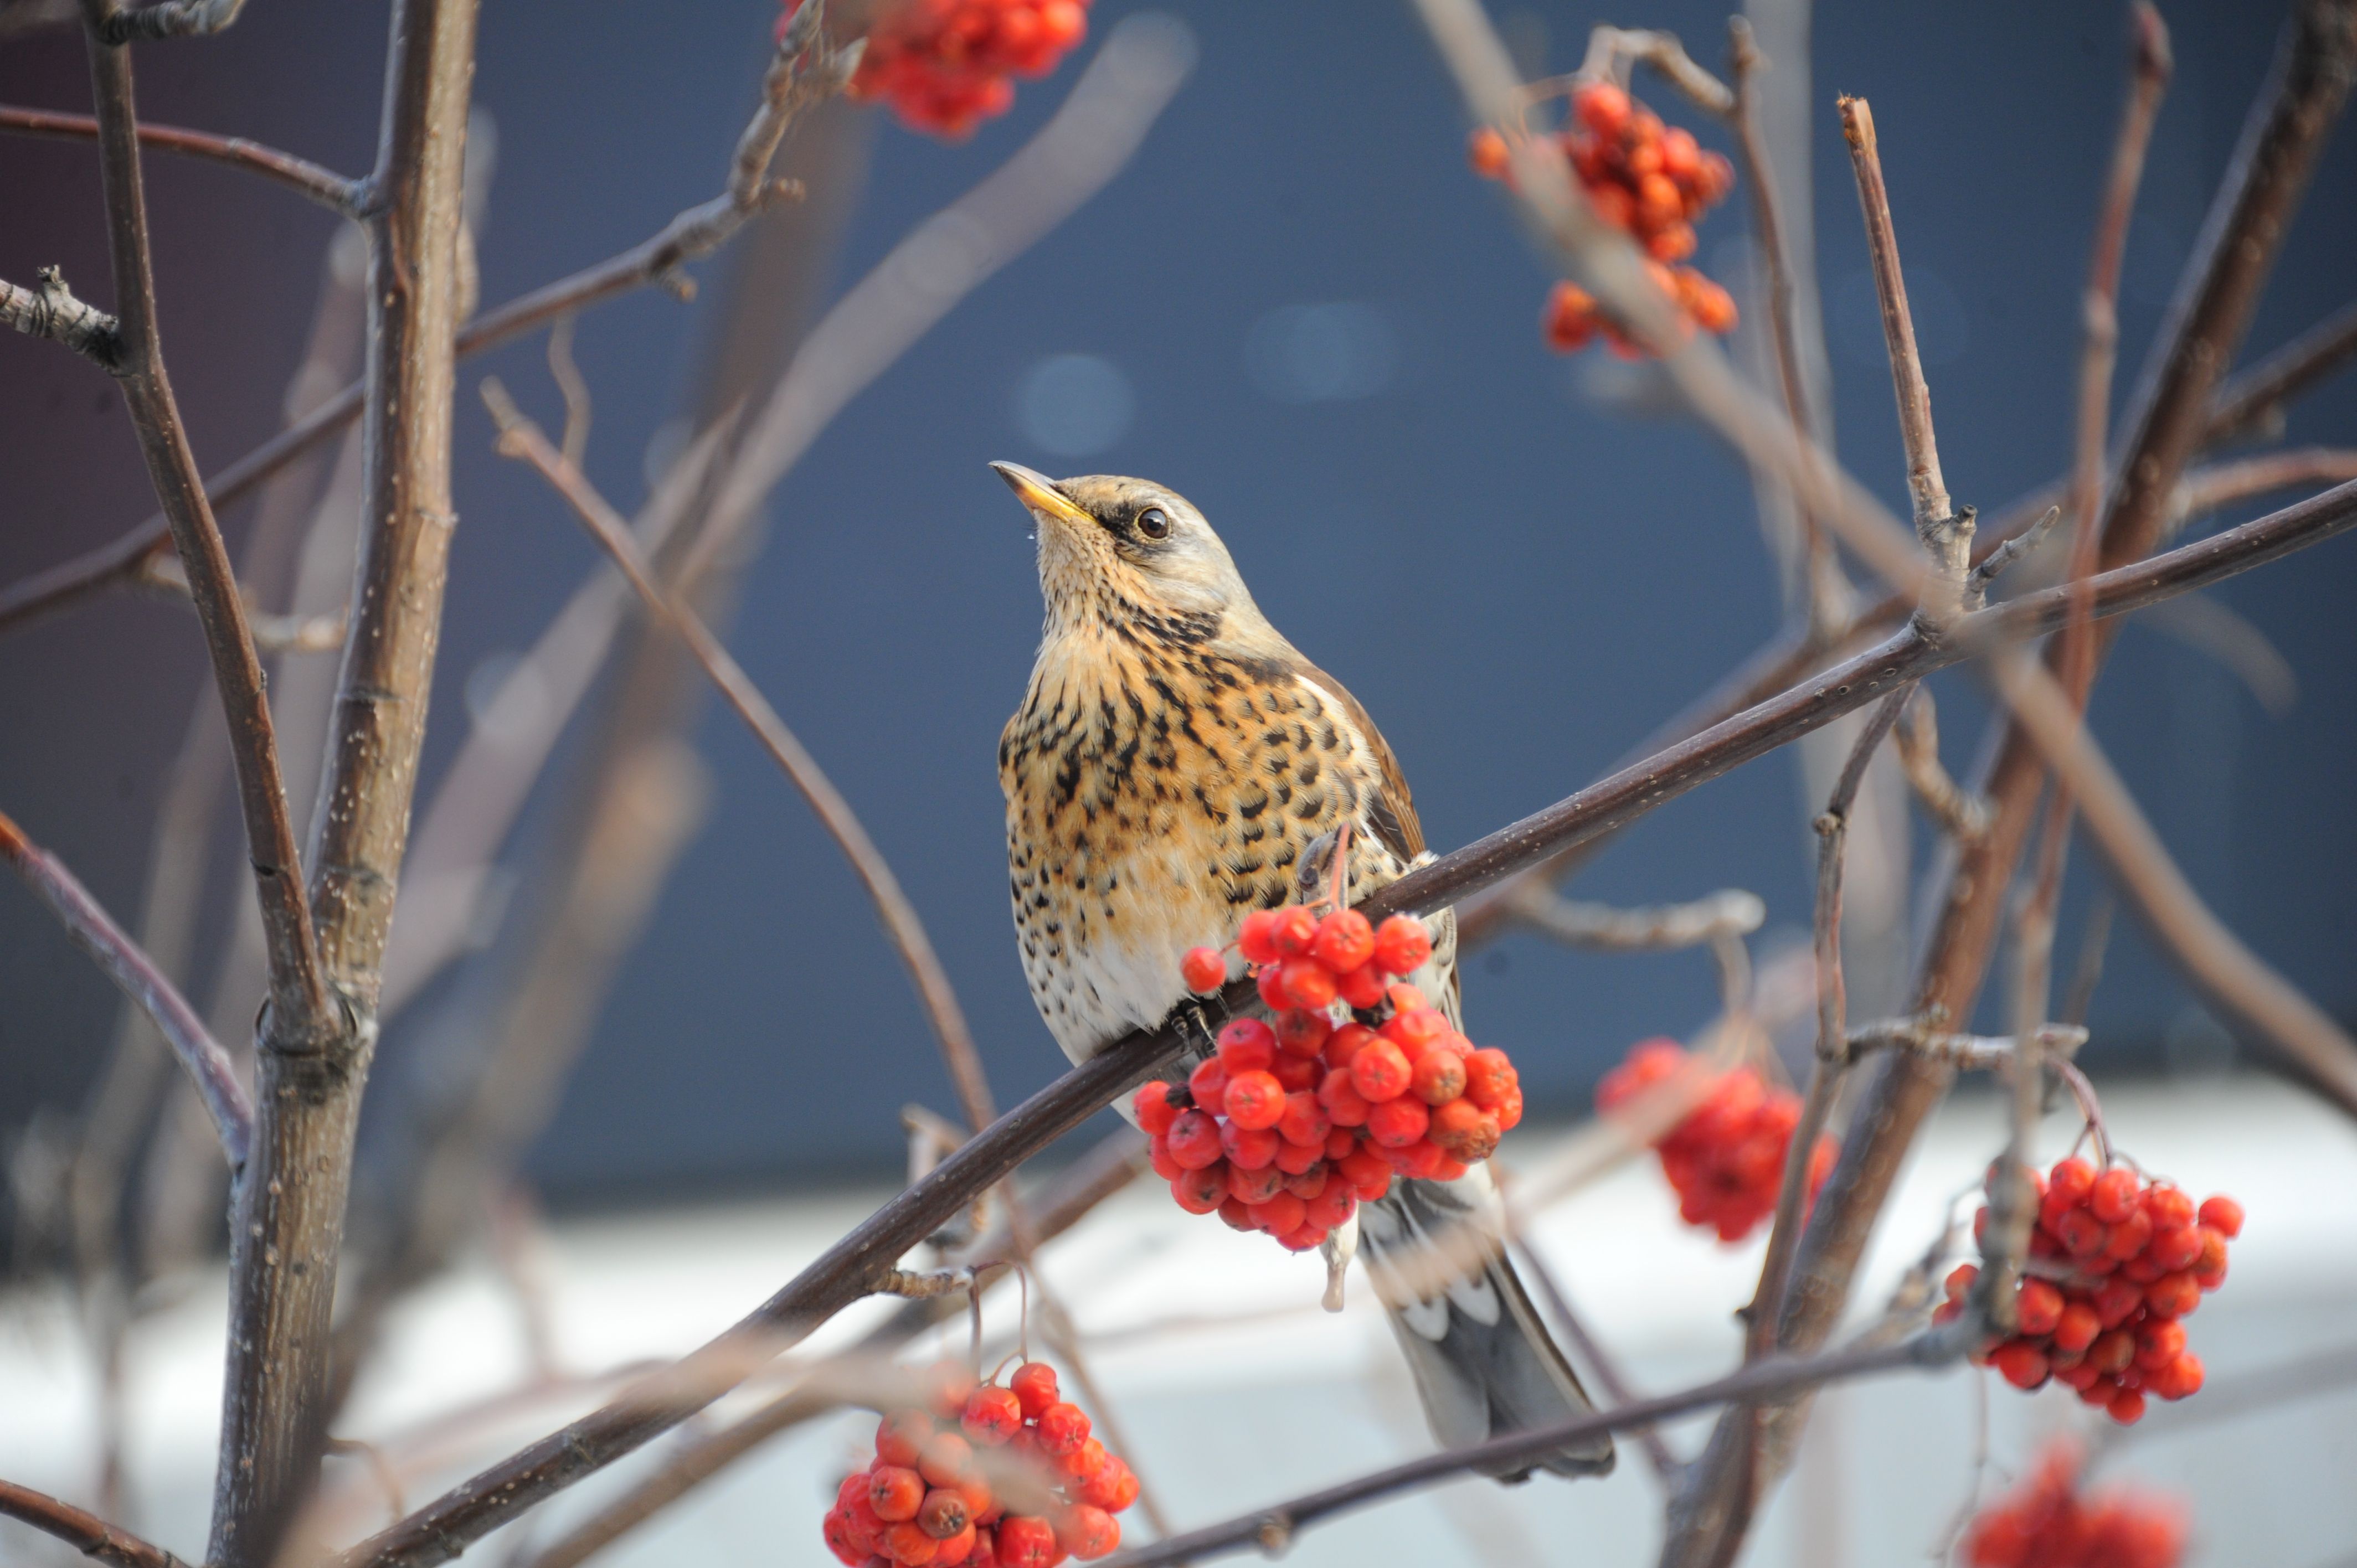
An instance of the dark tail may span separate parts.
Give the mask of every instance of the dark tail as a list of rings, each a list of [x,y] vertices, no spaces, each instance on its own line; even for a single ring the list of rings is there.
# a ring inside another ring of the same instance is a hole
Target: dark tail
[[[1408,1362],[1436,1441],[1446,1447],[1462,1447],[1511,1433],[1556,1425],[1594,1411],[1571,1366],[1543,1325],[1503,1250],[1501,1223],[1484,1167],[1454,1183],[1400,1180],[1384,1199],[1360,1209],[1360,1249]],[[1564,1477],[1607,1474],[1616,1463],[1610,1434],[1598,1433],[1525,1461],[1482,1469],[1494,1479],[1524,1480],[1538,1467]]]

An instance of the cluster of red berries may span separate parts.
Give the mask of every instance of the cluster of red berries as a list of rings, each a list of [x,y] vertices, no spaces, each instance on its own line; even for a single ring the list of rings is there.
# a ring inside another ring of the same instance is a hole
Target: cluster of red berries
[[[1005,1385],[981,1381],[954,1363],[935,1369],[932,1407],[888,1412],[877,1425],[872,1466],[845,1478],[823,1528],[825,1542],[842,1563],[859,1568],[898,1564],[924,1568],[1052,1568],[1071,1558],[1094,1560],[1118,1549],[1122,1533],[1114,1516],[1136,1501],[1140,1484],[1126,1464],[1092,1435],[1087,1414],[1060,1398],[1056,1372],[1043,1362],[1018,1365]]]
[[[1737,325],[1737,309],[1727,291],[1691,267],[1677,264],[1695,252],[1695,220],[1732,190],[1735,171],[1724,156],[1701,149],[1691,132],[1669,127],[1614,82],[1588,82],[1571,92],[1571,121],[1558,137],[1566,156],[1601,220],[1630,233],[1650,258],[1649,271],[1684,321],[1706,331],[1723,335]],[[1567,282],[1555,285],[1544,313],[1544,336],[1557,351],[1575,352],[1600,335],[1621,358],[1636,358],[1641,351],[1602,312],[1588,293]],[[1509,166],[1509,149],[1502,133],[1487,126],[1473,133],[1468,153],[1474,170],[1487,177],[1504,178]]]
[[[2244,1226],[2244,1208],[2232,1197],[2212,1197],[2198,1206],[2181,1189],[2163,1182],[2147,1183],[2125,1165],[2098,1171],[2087,1161],[2070,1156],[2043,1176],[2031,1172],[2040,1192],[2039,1213],[2029,1244],[2029,1271],[2017,1286],[2016,1332],[1977,1356],[2017,1387],[2031,1391],[2057,1379],[2125,1424],[2142,1418],[2148,1394],[2171,1402],[2197,1392],[2205,1379],[2202,1362],[2188,1349],[2182,1319],[2225,1280],[2228,1242]],[[1964,1263],[1949,1275],[1940,1322],[1958,1316],[1978,1269]],[[1986,1206],[1975,1222],[1976,1236],[1987,1223]]]
[[[1788,1089],[1768,1085],[1748,1064],[1717,1076],[1700,1104],[1655,1143],[1665,1176],[1679,1197],[1681,1219],[1689,1225],[1715,1230],[1723,1242],[1739,1241],[1775,1210],[1792,1136],[1800,1118],[1801,1098]],[[1689,1070],[1689,1055],[1672,1039],[1641,1041],[1598,1088],[1598,1109],[1609,1114],[1646,1091]],[[1821,1136],[1808,1161],[1808,1197],[1812,1202],[1833,1167],[1838,1146],[1830,1136]]]
[[[1974,1568],[2175,1568],[2181,1559],[2188,1533],[2185,1511],[2173,1498],[2118,1489],[2084,1497],[2076,1489],[2082,1457],[2077,1446],[2064,1440],[2048,1446],[2029,1476],[2014,1491],[1991,1502],[1973,1518],[1963,1543],[1963,1559]]]
[[[1517,1073],[1503,1050],[1475,1047],[1416,987],[1401,982],[1430,960],[1430,938],[1419,920],[1394,915],[1375,928],[1358,911],[1342,908],[1320,918],[1306,905],[1248,914],[1236,943],[1275,1020],[1235,1019],[1219,1032],[1216,1053],[1196,1067],[1184,1085],[1148,1082],[1133,1101],[1155,1165],[1181,1207],[1198,1215],[1217,1211],[1235,1230],[1266,1231],[1293,1251],[1312,1250],[1353,1216],[1358,1202],[1383,1197],[1394,1176],[1448,1181],[1488,1156],[1523,1113]],[[1198,994],[1216,992],[1226,977],[1227,960],[1218,949],[1196,948],[1184,956],[1181,977]]]
[[[869,30],[865,52],[848,90],[855,99],[886,101],[909,127],[952,140],[968,135],[980,121],[1003,113],[1013,104],[1013,76],[1044,77],[1086,34],[1088,0],[893,0],[883,5]],[[785,17],[791,17],[802,0],[786,0]]]

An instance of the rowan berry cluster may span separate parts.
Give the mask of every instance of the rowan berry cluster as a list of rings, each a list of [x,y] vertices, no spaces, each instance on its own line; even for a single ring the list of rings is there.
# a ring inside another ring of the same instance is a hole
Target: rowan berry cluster
[[[1024,1362],[1004,1383],[983,1382],[952,1363],[935,1369],[932,1407],[892,1410],[878,1423],[872,1465],[845,1477],[823,1527],[825,1542],[842,1563],[860,1568],[904,1564],[918,1568],[1052,1568],[1069,1559],[1093,1560],[1118,1549],[1122,1531],[1114,1516],[1136,1501],[1140,1484],[1126,1464],[1092,1435],[1088,1415],[1060,1397],[1056,1372],[1043,1362]]]
[[[1723,1242],[1739,1241],[1775,1210],[1790,1143],[1800,1118],[1801,1098],[1788,1089],[1768,1085],[1748,1064],[1717,1076],[1701,1104],[1654,1143],[1665,1175],[1679,1197],[1681,1219],[1689,1225],[1715,1230]],[[1688,1069],[1688,1054],[1672,1039],[1641,1041],[1598,1088],[1598,1109],[1609,1113]],[[1807,1174],[1811,1202],[1832,1169],[1837,1147],[1831,1136],[1821,1136],[1811,1155]]]
[[[1306,905],[1248,914],[1236,944],[1275,1019],[1235,1019],[1220,1031],[1216,1050],[1180,1086],[1151,1081],[1137,1091],[1133,1109],[1150,1139],[1151,1160],[1181,1207],[1195,1214],[1217,1212],[1235,1230],[1265,1231],[1293,1251],[1313,1249],[1354,1215],[1357,1203],[1383,1197],[1394,1176],[1452,1180],[1489,1155],[1523,1113],[1517,1073],[1503,1050],[1475,1047],[1417,988],[1403,982],[1431,958],[1430,938],[1419,920],[1394,915],[1376,928],[1357,911],[1342,908],[1320,918]],[[1216,991],[1226,977],[1226,959],[1218,949],[1197,948],[1182,961],[1182,978],[1199,994]]]
[[[1963,1559],[1974,1568],[2177,1568],[2186,1544],[2187,1522],[2183,1507],[2165,1497],[2119,1489],[2083,1497],[2076,1487],[2083,1457],[2075,1445],[2064,1440],[2048,1446],[2021,1485],[1980,1510],[1972,1520],[1963,1541]]]
[[[856,99],[886,101],[910,128],[954,140],[966,136],[983,120],[1006,113],[1014,100],[1013,77],[1044,77],[1086,34],[1088,0],[894,0],[880,9],[868,31],[866,50],[847,91]],[[802,0],[786,0],[784,16],[791,17]]]
[[[2173,1401],[2197,1392],[2205,1379],[2202,1361],[2189,1350],[2182,1319],[2225,1280],[2228,1241],[2240,1233],[2245,1211],[2231,1197],[2212,1197],[2199,1205],[2173,1184],[2146,1181],[2123,1164],[2098,1170],[2086,1160],[2070,1156],[2043,1175],[2031,1172],[2040,1197],[2028,1251],[2029,1262],[2014,1299],[2018,1331],[1976,1357],[2024,1391],[2059,1380],[2124,1424],[2142,1418],[2148,1395]],[[1934,1316],[1942,1322],[1958,1316],[1979,1270],[1964,1263],[1948,1275],[1946,1302]],[[1975,1222],[1975,1235],[1985,1229],[1989,1210],[1984,1206]]]
[[[1724,156],[1701,149],[1691,132],[1669,126],[1612,82],[1586,82],[1572,91],[1570,121],[1556,140],[1599,218],[1631,235],[1649,258],[1649,272],[1686,324],[1718,335],[1733,330],[1737,310],[1726,290],[1684,263],[1697,245],[1693,223],[1733,188],[1734,170]],[[1599,336],[1622,358],[1636,358],[1643,351],[1616,327],[1587,292],[1567,282],[1555,285],[1543,317],[1546,340],[1560,352],[1575,352]],[[1488,177],[1506,177],[1510,153],[1503,134],[1486,126],[1473,134],[1468,154],[1475,171]]]

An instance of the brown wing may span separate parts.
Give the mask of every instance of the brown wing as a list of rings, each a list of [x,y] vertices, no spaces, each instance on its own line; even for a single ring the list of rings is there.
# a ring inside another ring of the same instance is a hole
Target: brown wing
[[[1410,793],[1390,746],[1363,707],[1343,684],[1304,659],[1300,672],[1342,703],[1348,715],[1375,757],[1379,773],[1378,788],[1369,809],[1370,823],[1387,849],[1405,864],[1425,852],[1425,842]]]

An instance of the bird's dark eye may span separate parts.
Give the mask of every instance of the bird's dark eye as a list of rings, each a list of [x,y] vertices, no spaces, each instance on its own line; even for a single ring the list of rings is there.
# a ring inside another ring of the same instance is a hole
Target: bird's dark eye
[[[1149,507],[1139,513],[1135,520],[1135,527],[1142,536],[1150,540],[1162,540],[1168,536],[1171,525],[1168,514],[1159,507]]]

